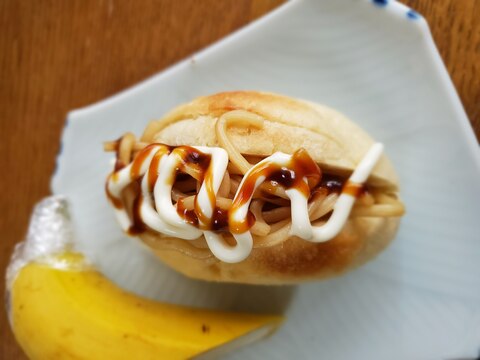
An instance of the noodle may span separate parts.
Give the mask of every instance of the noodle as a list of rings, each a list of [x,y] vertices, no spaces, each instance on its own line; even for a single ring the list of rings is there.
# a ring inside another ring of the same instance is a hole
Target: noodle
[[[269,223],[277,222],[285,219],[286,218],[290,217],[291,213],[290,207],[284,206],[285,207],[280,207],[267,211],[263,213],[263,217],[266,222]]]
[[[267,193],[275,196],[279,198],[288,199],[288,197],[285,192],[284,188],[279,186],[275,186],[270,182],[264,182],[257,191],[263,191]]]
[[[264,236],[270,233],[270,226],[266,223],[264,219],[263,220],[262,210],[264,203],[264,201],[260,200],[257,199],[252,201],[250,208],[251,211],[255,217],[256,220],[254,225],[253,226],[250,230],[253,235]]]
[[[264,119],[257,115],[243,110],[234,110],[224,114],[217,120],[215,128],[217,139],[221,147],[223,147],[227,152],[231,163],[235,165],[244,175],[252,166],[240,153],[230,141],[226,133],[226,130],[229,125],[235,124],[251,126],[257,128],[262,128]]]
[[[361,205],[371,206],[372,205],[375,203],[375,199],[373,195],[370,192],[366,192],[363,194],[357,199],[356,204]]]
[[[286,240],[289,236],[289,233],[291,225],[291,220],[284,220],[278,224],[275,228],[272,225],[272,232],[265,236],[254,236],[254,248],[258,248],[274,246],[279,244]]]
[[[262,199],[266,202],[279,206],[283,207],[288,206],[289,208],[290,204],[290,201],[286,199],[280,198],[275,198],[263,196],[261,196],[261,200]]]
[[[108,141],[103,143],[103,148],[105,152],[108,152],[115,151],[117,142],[113,141]]]
[[[352,216],[359,217],[391,217],[402,216],[404,213],[404,206],[400,202],[395,204],[375,204],[371,206],[355,206],[352,211]]]
[[[171,193],[172,195],[172,199],[174,202],[178,202],[180,199],[184,199],[186,198],[186,194],[175,188],[173,188]]]
[[[241,180],[238,176],[234,175],[230,176],[230,194],[232,195],[232,199],[233,198],[239,187]]]
[[[334,193],[332,193],[325,197],[325,198],[321,204],[321,205],[315,212],[311,214],[310,218],[313,220],[319,219],[320,218],[332,211],[335,204],[338,198],[338,194]]]
[[[272,224],[271,227],[271,231],[272,233],[275,232],[290,222],[290,219],[285,219],[283,220],[282,220]]]
[[[324,191],[315,193],[311,201],[308,205],[308,210],[310,222],[311,221],[317,220],[315,218],[315,214],[317,213],[324,203],[324,202],[327,197],[328,191]]]
[[[184,173],[185,173],[189,175],[195,179],[198,180],[197,185],[197,187],[199,182],[200,182],[203,177],[203,173],[201,169],[191,164],[187,163],[182,169]]]
[[[222,197],[226,197],[229,196],[231,187],[230,184],[230,176],[227,170],[224,175],[223,179],[218,192],[218,196]]]
[[[268,247],[277,245],[283,242],[290,236],[289,232],[291,227],[291,219],[287,218],[287,219],[280,221],[275,224],[271,226],[271,233],[265,236],[261,237],[254,237],[254,248],[259,247]],[[328,196],[326,198],[324,193],[319,196],[315,196],[313,202],[309,204],[309,217],[313,219],[314,215],[313,212],[321,213],[322,207],[324,211],[328,209],[324,205],[327,200]],[[336,194],[330,194],[336,196]],[[325,201],[321,200],[325,199]]]
[[[182,207],[187,210],[192,210],[194,209],[195,199],[196,195],[190,195],[192,196],[187,196],[180,199],[178,201],[182,203]],[[230,208],[232,201],[232,199],[221,197],[217,197],[216,200],[216,207],[224,209],[226,209]]]
[[[264,119],[256,114],[242,110],[235,110],[223,114],[216,122],[215,129],[218,142],[227,152],[230,162],[228,169],[231,173],[236,173],[238,170],[243,176],[252,166],[233,144],[228,137],[226,131],[228,126],[233,124],[246,125],[261,129],[263,126]],[[284,189],[277,186],[273,186],[268,183],[261,184],[261,189],[269,193],[283,198],[287,198]],[[252,158],[257,162],[259,158],[257,155]]]
[[[134,142],[136,141],[135,135],[131,133],[128,133],[123,136],[118,148],[118,159],[125,165],[129,163],[130,163],[131,158],[131,154],[133,149]]]
[[[251,164],[256,164],[262,160],[263,160],[264,157],[252,155],[244,155],[245,159]]]
[[[196,190],[197,180],[192,178],[191,178],[184,181],[179,181],[175,182],[174,187],[178,190],[184,193],[185,193]]]
[[[149,236],[147,237],[141,237],[142,242],[143,242],[150,247],[155,250],[171,251],[175,251],[193,258],[205,261],[209,264],[215,263],[219,261],[208,248],[199,248],[192,245],[191,242],[173,238],[169,238],[153,239]]]
[[[231,162],[229,162],[227,169],[227,170],[230,174],[231,175],[243,175],[242,171],[234,164]]]
[[[396,197],[381,193],[376,192],[372,194],[376,202],[371,206],[357,205],[352,209],[352,216],[375,217],[390,217],[401,216],[404,214],[405,210],[404,206]]]
[[[376,201],[380,203],[391,204],[395,204],[399,203],[399,202],[395,195],[384,194],[379,192],[375,192],[373,195]]]

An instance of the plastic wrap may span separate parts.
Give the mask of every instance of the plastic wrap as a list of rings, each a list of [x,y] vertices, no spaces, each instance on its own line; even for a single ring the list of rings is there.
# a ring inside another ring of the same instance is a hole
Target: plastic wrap
[[[17,244],[15,248],[6,271],[6,303],[7,313],[10,314],[9,308],[10,304],[9,297],[9,291],[16,277],[21,269],[27,264],[33,261],[48,263],[50,265],[59,268],[67,266],[61,259],[52,255],[70,250],[73,246],[73,233],[68,208],[68,204],[65,198],[61,196],[50,196],[39,202],[35,207],[31,216],[30,222],[25,240]]]

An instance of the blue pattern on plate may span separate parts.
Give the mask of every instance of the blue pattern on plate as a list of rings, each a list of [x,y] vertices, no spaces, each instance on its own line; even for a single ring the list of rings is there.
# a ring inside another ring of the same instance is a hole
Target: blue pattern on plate
[[[388,5],[389,0],[372,0],[372,1],[375,5],[383,7],[387,5]]]
[[[415,11],[416,10],[410,9],[409,9],[406,14],[408,16],[406,17],[412,20],[415,20],[420,18],[420,14]]]

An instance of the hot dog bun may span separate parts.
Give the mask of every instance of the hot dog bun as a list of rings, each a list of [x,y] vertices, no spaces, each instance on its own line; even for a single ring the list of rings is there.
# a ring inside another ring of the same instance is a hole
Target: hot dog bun
[[[243,155],[268,156],[277,151],[291,154],[300,148],[306,149],[322,170],[331,173],[348,175],[353,171],[374,141],[368,134],[340,113],[322,105],[269,93],[246,91],[235,91],[201,97],[174,109],[163,118],[150,125],[141,140],[148,143],[158,142],[170,145],[220,146],[215,131],[215,123],[222,114],[234,110],[244,110],[258,115],[265,119],[263,127],[259,129],[231,126],[228,130],[229,139]],[[333,239],[323,243],[312,243],[293,236],[278,245],[254,249],[247,259],[239,263],[226,263],[210,258],[193,257],[186,251],[177,251],[174,247],[184,248],[185,240],[169,237],[150,230],[139,235],[140,239],[164,262],[176,270],[190,277],[212,281],[223,281],[256,284],[286,284],[331,277],[352,269],[373,258],[388,245],[396,233],[400,217],[355,217],[349,219],[340,234]],[[397,175],[389,159],[383,154],[368,181],[369,186],[391,193],[397,193],[399,187]],[[162,243],[171,245],[165,248]]]

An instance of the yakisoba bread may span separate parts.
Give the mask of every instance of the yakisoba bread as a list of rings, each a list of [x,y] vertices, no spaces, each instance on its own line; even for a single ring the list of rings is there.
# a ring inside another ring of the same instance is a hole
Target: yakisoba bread
[[[139,139],[129,132],[115,142],[105,143],[106,151],[116,151],[117,157],[114,171],[107,178],[106,191],[122,228],[129,234],[136,235],[165,263],[188,276],[206,280],[262,284],[283,284],[330,277],[356,267],[377,255],[394,237],[404,208],[398,197],[398,179],[390,162],[383,153],[383,146],[375,142],[361,129],[338,112],[320,105],[269,93],[241,91],[221,93],[196,99],[173,110],[160,120],[151,122]]]

